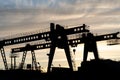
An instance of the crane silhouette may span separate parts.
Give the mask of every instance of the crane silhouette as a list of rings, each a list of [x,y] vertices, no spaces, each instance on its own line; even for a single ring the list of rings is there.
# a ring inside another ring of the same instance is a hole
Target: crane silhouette
[[[93,33],[89,32],[89,29],[87,32],[87,30],[84,32],[81,31],[80,33],[83,33],[79,36],[83,36],[81,37],[72,39],[68,39],[67,36],[68,33],[74,34],[74,31],[79,30],[84,30],[84,28],[80,29],[78,29],[72,28],[70,32],[66,30],[61,26],[60,25],[56,25],[56,27],[54,27],[54,24],[51,24],[51,28],[50,39],[51,41],[47,43],[48,42],[41,44],[39,44],[31,45],[31,48],[27,48],[26,50],[26,47],[13,48],[12,51],[12,53],[20,52],[29,51],[32,49],[32,50],[36,50],[50,48],[50,53],[48,54],[49,58],[48,67],[48,72],[50,72],[50,69],[52,64],[53,56],[54,58],[55,48],[57,47],[65,50],[66,55],[70,69],[73,70],[73,67],[71,58],[69,46],[75,47],[76,46],[79,44],[85,43],[84,44],[84,50],[83,61],[86,61],[87,59],[88,52],[93,52],[94,55],[96,60],[99,60],[99,57],[97,47],[97,43],[95,42],[99,41],[108,40],[114,39],[118,39],[118,36],[116,36],[120,33],[118,32],[107,34],[94,36]]]
[[[50,31],[39,33],[29,35],[16,37],[4,39],[0,40],[0,50],[1,54],[4,64],[6,70],[8,70],[7,60],[6,57],[4,47],[5,46],[13,45],[18,44],[29,42],[31,42],[41,40],[51,41],[52,45],[51,44],[51,50],[50,54],[54,54],[53,50],[52,49],[56,49],[52,46],[62,47],[64,45],[59,44],[59,41],[63,40],[63,39],[64,37],[66,41],[63,43],[67,44],[67,38],[66,35],[68,35],[78,33],[85,32],[89,32],[89,30],[85,28],[88,27],[84,24],[81,26],[76,27],[72,28],[65,29],[65,31],[62,26],[58,25],[55,26],[57,26],[55,29],[54,23],[52,23],[50,24],[51,30],[52,31]],[[67,53],[68,55],[69,53],[69,49],[67,45],[65,50]],[[69,63],[69,65],[72,69],[71,61],[68,56],[69,61],[68,59]],[[62,32],[65,32],[66,33],[61,36],[61,32],[60,31],[62,31],[63,29],[64,31]],[[52,57],[51,55],[50,57],[50,62],[49,66],[51,65]],[[63,37],[62,38],[62,39],[57,39],[56,37],[61,38],[59,37]],[[57,45],[54,43],[58,43]],[[59,35],[58,33],[59,32]],[[56,41],[58,42],[55,42]],[[35,61],[35,58],[34,59]]]

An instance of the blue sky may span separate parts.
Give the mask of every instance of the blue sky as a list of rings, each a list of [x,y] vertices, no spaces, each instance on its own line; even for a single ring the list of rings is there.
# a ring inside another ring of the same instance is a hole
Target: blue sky
[[[3,37],[8,35],[26,32],[33,31],[35,31],[39,29],[49,28],[50,22],[52,22],[60,24],[66,26],[76,26],[84,24],[88,25],[93,33],[96,33],[101,34],[115,32],[120,31],[120,0],[0,0],[0,37]],[[120,50],[117,50],[117,55],[120,51]],[[99,52],[103,53],[102,50]]]

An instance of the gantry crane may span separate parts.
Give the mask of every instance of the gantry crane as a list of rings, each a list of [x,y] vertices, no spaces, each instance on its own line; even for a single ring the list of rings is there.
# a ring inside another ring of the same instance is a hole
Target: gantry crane
[[[64,48],[65,47],[61,47],[64,45],[58,44],[57,45],[55,44],[60,42],[58,41],[62,42],[59,40],[63,40],[64,39],[57,40],[56,36],[57,37],[60,38],[60,37],[64,38],[65,41],[62,41],[66,44],[69,44],[65,42],[67,41],[67,37],[66,35],[74,34],[76,33],[89,32],[89,30],[85,28],[88,27],[84,24],[81,26],[71,28],[65,29],[64,30],[62,26],[61,28],[59,24],[55,25],[58,27],[55,27],[54,23],[51,23],[50,25],[51,29],[50,31],[39,33],[29,35],[23,36],[12,38],[11,38],[0,40],[0,50],[1,54],[4,64],[6,70],[8,70],[7,60],[6,57],[5,53],[4,46],[14,45],[15,44],[19,44],[27,42],[35,41],[39,40],[43,40],[43,39],[47,41],[51,41],[52,45],[51,44],[50,54],[54,54],[54,51],[56,46],[60,47]],[[65,48],[65,50],[68,60],[69,64],[69,66],[72,68],[69,49],[67,45]],[[50,61],[49,64],[50,62],[49,67],[50,67],[52,60],[51,60],[53,56],[49,56]],[[56,33],[58,33],[59,31],[59,34],[56,35]],[[34,52],[31,53],[33,53],[33,57],[34,56]],[[34,57],[34,62],[36,60]]]
[[[102,35],[95,36],[91,33],[87,33],[87,35],[83,34],[84,48],[83,62],[84,61],[88,60],[87,59],[88,52],[93,52],[94,54],[95,59],[98,60],[99,60],[99,57],[97,47],[97,43],[95,42],[99,41],[108,40],[114,39],[118,39],[120,37],[116,36],[120,33],[119,32],[115,32],[117,33],[114,33]]]
[[[49,56],[49,60],[48,71],[49,73],[51,65],[54,54],[55,49],[56,45],[57,47],[66,49],[66,45],[68,50],[69,49],[68,47],[69,45],[73,47],[77,46],[79,44],[84,43],[84,52],[83,61],[86,61],[87,60],[87,56],[88,52],[93,52],[96,60],[97,60],[99,59],[97,47],[96,42],[98,41],[109,40],[114,39],[118,39],[118,36],[116,36],[120,33],[119,32],[108,34],[94,36],[93,34],[89,32],[85,33],[82,34],[82,37],[77,38],[73,39],[66,40],[65,32],[61,32],[65,30],[57,31],[57,28],[56,30],[56,34],[55,32],[53,33],[54,35],[55,36],[51,37],[55,39],[51,40],[51,42],[47,43],[32,45],[29,46],[31,47],[26,49],[26,47],[13,48],[12,51],[12,53],[20,52],[29,51],[32,49],[33,50],[37,50],[42,49],[51,48]],[[62,33],[62,35],[56,36],[57,34],[61,33]],[[67,57],[71,57],[69,56],[71,55],[67,56]],[[69,61],[68,62],[70,65]],[[67,51],[66,53],[68,53]],[[51,57],[52,55],[52,59]]]
[[[49,43],[42,44],[39,46],[37,46],[38,49],[50,48],[50,53],[48,54],[49,56],[48,71],[49,73],[52,62],[55,51],[56,46],[57,47],[65,50],[66,55],[70,69],[73,70],[73,67],[71,59],[70,50],[69,48],[67,35],[72,34],[79,33],[77,32],[81,33],[84,32],[88,32],[90,31],[85,28],[85,23],[83,26],[76,28],[72,28],[68,30],[64,29],[65,28],[57,24],[56,26],[53,24],[51,24],[51,29],[50,38],[51,42]],[[23,62],[22,67],[24,63],[25,60],[25,57],[26,55],[22,57],[22,62],[21,62],[22,64]],[[27,50],[32,50],[30,49],[34,50],[34,48],[37,48],[35,47],[31,47],[31,48]],[[26,48],[23,48],[23,50],[26,50]],[[13,49],[12,52],[14,52]],[[23,54],[25,54],[24,52]]]

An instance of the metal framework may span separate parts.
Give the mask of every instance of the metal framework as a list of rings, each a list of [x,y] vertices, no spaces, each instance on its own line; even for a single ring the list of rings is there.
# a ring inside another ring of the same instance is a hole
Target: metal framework
[[[27,51],[31,51],[32,57],[32,68],[34,63],[36,70],[37,68],[37,64],[34,50],[36,50],[50,48],[49,57],[48,68],[48,72],[50,72],[50,70],[56,47],[63,49],[64,49],[67,59],[70,69],[73,70],[73,67],[71,57],[70,50],[69,46],[75,47],[76,46],[79,44],[84,43],[84,52],[83,61],[86,61],[87,59],[88,52],[93,52],[96,60],[100,59],[99,58],[97,47],[97,46],[96,42],[99,41],[115,39],[118,39],[118,36],[119,32],[108,34],[103,35],[99,35],[95,36],[89,31],[88,26],[87,26],[84,24],[81,26],[70,28],[64,29],[64,27],[58,24],[51,23],[50,26],[50,31],[39,33],[29,35],[13,38],[6,39],[0,40],[0,50],[1,54],[4,64],[6,70],[8,70],[7,60],[6,57],[4,49],[4,46],[8,46],[11,45],[24,43],[29,42],[41,40],[45,40],[47,42],[40,44],[32,45],[28,45],[25,47],[14,48],[12,49],[12,53],[21,52],[23,51],[23,55],[20,68],[22,68],[24,64],[26,58],[27,52]],[[71,39],[68,38],[68,35],[72,35],[74,34],[80,34],[79,37],[78,37]]]
[[[47,41],[52,41],[49,39],[53,39],[50,37],[55,35],[51,33],[53,33],[57,30],[55,29],[56,30],[44,32],[35,34],[31,34],[31,35],[24,36],[13,38],[6,39],[0,40],[0,47],[1,45],[0,49],[1,53],[5,68],[7,71],[8,67],[7,62],[4,49],[3,47],[6,46],[17,44],[19,44],[27,42],[35,41],[39,40],[43,40],[43,39]],[[79,33],[85,32],[89,32],[89,30],[88,30],[86,25],[84,24],[81,26],[80,26],[72,28],[64,29],[65,34],[66,32],[65,37],[67,35]],[[54,23],[52,23],[50,24],[51,30],[54,25]],[[61,26],[57,24],[56,26]]]
[[[12,53],[20,52],[24,52],[25,50],[30,51],[32,48],[32,50],[36,50],[50,48],[49,60],[48,71],[49,73],[51,65],[55,50],[55,48],[56,46],[60,48],[64,48],[62,49],[66,50],[66,54],[67,52],[69,48],[68,46],[70,46],[74,47],[78,45],[79,44],[84,43],[84,52],[83,61],[86,61],[87,59],[88,52],[93,52],[96,60],[100,59],[99,58],[97,47],[97,46],[96,42],[98,41],[109,40],[114,39],[118,39],[117,34],[118,36],[119,32],[108,34],[101,35],[95,36],[91,33],[90,32],[86,34],[83,34],[81,38],[72,39],[68,40],[63,40],[67,38],[65,38],[66,36],[64,35],[64,39],[61,37],[64,33],[65,32],[61,32],[63,33],[60,37],[62,38],[60,39],[55,41],[49,42],[51,43],[47,43],[41,44],[31,45],[31,49],[29,48],[26,49],[25,47],[14,48],[12,49]],[[55,36],[57,35],[54,33],[55,34],[54,37],[55,39],[58,39],[58,35],[56,38]],[[68,60],[69,66],[72,65],[71,62],[71,61],[69,62]],[[67,54],[67,57],[71,58],[71,57],[70,53],[68,56]],[[62,41],[58,41],[60,40],[62,39]],[[64,41],[67,43],[62,42]],[[64,31],[63,29],[62,31]],[[66,48],[67,46],[67,50]],[[72,67],[74,66],[70,66]],[[68,52],[69,53],[71,52]]]

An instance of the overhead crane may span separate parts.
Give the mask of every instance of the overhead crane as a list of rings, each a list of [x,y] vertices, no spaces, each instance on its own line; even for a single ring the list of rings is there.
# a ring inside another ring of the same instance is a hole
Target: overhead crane
[[[116,36],[120,33],[119,32],[107,34],[94,36],[92,33],[88,32],[89,33],[84,33],[83,32],[82,37],[73,39],[70,39],[65,42],[67,42],[64,46],[63,41],[56,41],[58,42],[53,45],[58,45],[59,43],[59,45],[63,44],[63,46],[59,46],[57,47],[62,48],[66,46],[66,44],[72,47],[74,47],[78,45],[79,44],[84,43],[84,56],[83,61],[86,61],[87,60],[87,56],[88,52],[93,52],[96,60],[98,60],[99,59],[97,47],[96,42],[98,41],[109,40],[114,39],[118,39],[118,36]],[[12,50],[12,53],[22,52],[27,51],[35,50],[44,49],[51,48],[52,44],[52,42],[48,43],[46,43],[33,45],[29,45],[29,49],[26,45],[26,47],[13,48]],[[48,66],[48,72],[50,70],[50,66]],[[53,56],[55,55],[50,53],[50,54],[48,55]],[[23,57],[24,59],[22,60],[25,60],[25,57]],[[24,63],[24,62],[25,61],[21,62]]]
[[[1,54],[4,64],[6,70],[8,70],[7,60],[6,57],[5,53],[4,46],[8,46],[11,45],[24,43],[34,41],[45,39],[47,41],[49,41],[54,40],[52,41],[54,45],[55,41],[54,42],[55,38],[51,36],[57,36],[53,33],[55,32],[56,34],[56,29],[59,29],[58,31],[61,32],[59,31],[64,29],[60,29],[58,27],[55,27],[54,23],[52,23],[50,24],[51,30],[49,31],[40,33],[28,35],[19,37],[11,38],[0,40],[0,50]],[[85,32],[89,32],[89,30],[88,30],[86,25],[84,24],[81,26],[76,27],[65,29],[64,28],[65,36],[68,35],[72,34]],[[55,53],[52,51],[53,48],[51,48],[51,52],[51,53]],[[60,26],[58,23],[56,26]],[[69,60],[69,63],[71,62],[70,58]],[[71,67],[72,67],[71,64],[69,64]],[[66,39],[67,41],[67,37],[65,37]],[[68,53],[69,55],[69,52]]]

